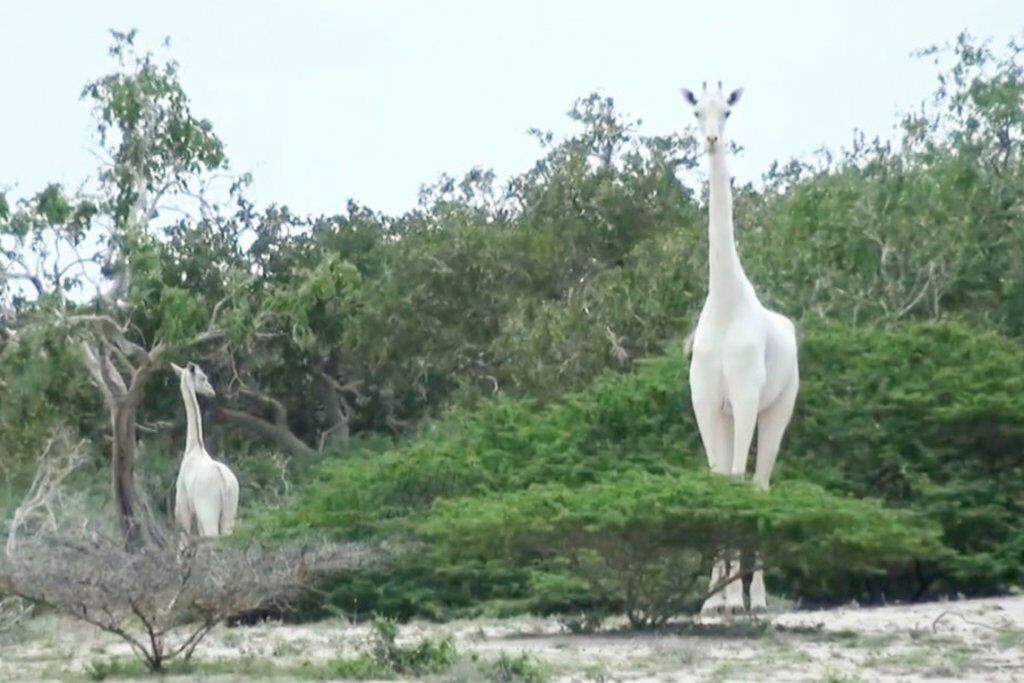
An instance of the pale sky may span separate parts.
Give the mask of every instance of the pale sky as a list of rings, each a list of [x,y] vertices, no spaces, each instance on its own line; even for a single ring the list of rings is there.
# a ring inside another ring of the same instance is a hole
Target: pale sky
[[[912,50],[950,40],[962,29],[1002,44],[1024,30],[1024,0],[913,0],[676,2],[413,0],[88,1],[7,0],[0,7],[0,184],[21,197],[57,180],[72,188],[95,172],[94,135],[89,106],[78,97],[85,82],[110,72],[108,29],[140,29],[139,44],[155,48],[168,35],[195,113],[210,119],[227,148],[234,171],[254,173],[253,197],[260,203],[282,203],[301,213],[339,213],[349,198],[392,214],[414,207],[419,187],[444,172],[458,176],[474,166],[493,167],[502,179],[531,167],[540,153],[525,131],[531,127],[568,132],[566,113],[574,99],[595,90],[614,97],[620,110],[643,120],[642,133],[660,134],[683,129],[692,119],[677,90],[723,79],[727,87],[745,86],[745,96],[730,120],[729,135],[747,150],[732,166],[739,182],[757,179],[770,162],[848,143],[855,128],[887,136],[899,113],[913,107],[933,90],[935,70],[929,61],[909,57]]]

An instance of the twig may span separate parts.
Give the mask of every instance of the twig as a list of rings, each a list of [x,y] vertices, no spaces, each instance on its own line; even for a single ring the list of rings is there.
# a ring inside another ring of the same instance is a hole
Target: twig
[[[939,622],[947,616],[957,616],[967,624],[973,626],[987,629],[998,632],[1003,632],[1004,629],[990,625],[969,620],[961,613],[950,610],[945,610],[933,621],[932,628],[933,632],[937,632]]]

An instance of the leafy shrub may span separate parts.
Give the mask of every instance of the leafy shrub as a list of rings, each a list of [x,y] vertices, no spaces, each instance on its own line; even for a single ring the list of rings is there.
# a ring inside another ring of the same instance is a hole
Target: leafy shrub
[[[399,628],[394,621],[383,619],[374,622],[371,643],[369,650],[371,656],[387,670],[404,675],[420,675],[440,672],[451,666],[456,657],[456,650],[452,641],[445,639],[440,640],[424,639],[411,646],[399,646],[396,642]]]
[[[361,654],[354,657],[348,657],[334,660],[326,664],[324,668],[331,677],[353,680],[367,680],[385,678],[389,677],[389,672],[370,656],[366,654]]]
[[[94,681],[102,681],[111,678],[127,678],[145,675],[148,671],[145,665],[137,659],[125,657],[121,658],[99,657],[94,657],[84,666],[84,672],[88,679]]]
[[[503,652],[499,657],[484,668],[484,672],[488,680],[494,683],[544,683],[548,678],[542,667],[531,657],[524,652],[515,657]]]
[[[1024,346],[995,333],[978,331],[952,323],[927,323],[886,330],[819,324],[808,330],[801,347],[803,376],[798,408],[784,445],[778,469],[780,477],[812,480],[831,490],[882,497],[890,504],[914,509],[943,525],[945,543],[956,551],[938,566],[922,567],[915,591],[923,591],[935,579],[933,589],[978,592],[1005,589],[1024,580],[1024,544],[1020,520],[1024,518]]]
[[[826,601],[915,596],[927,591],[989,592],[1024,583],[1024,543],[1019,520],[1024,518],[1024,348],[1000,335],[946,322],[916,324],[885,329],[816,323],[807,325],[801,340],[802,387],[794,420],[787,433],[768,500],[780,499],[789,483],[805,479],[835,493],[883,498],[887,504],[916,511],[942,526],[942,541],[952,552],[882,575],[872,571],[855,576],[839,567],[811,575],[791,569],[770,574],[773,590]],[[471,409],[455,408],[414,439],[379,455],[325,462],[296,505],[259,520],[254,528],[266,534],[313,530],[353,536],[406,534],[442,500],[471,506],[475,498],[525,491],[534,485],[554,485],[567,497],[578,487],[624,481],[638,473],[678,478],[705,465],[687,396],[685,363],[680,352],[644,360],[631,375],[605,375],[588,390],[545,404],[502,397]],[[377,610],[403,618],[417,613],[437,619],[484,608],[497,612],[605,609],[591,587],[563,567],[529,568],[493,557],[467,556],[441,557],[417,551],[389,569],[341,578],[328,587],[333,605],[362,615]]]
[[[606,474],[641,469],[658,474],[692,469],[699,461],[682,454],[697,448],[696,431],[680,386],[681,363],[674,357],[657,357],[643,361],[634,375],[607,375],[591,389],[543,406],[527,399],[496,398],[473,409],[455,408],[443,420],[426,426],[420,437],[380,455],[327,461],[293,508],[257,519],[255,529],[262,533],[291,533],[308,530],[328,530],[356,536],[374,532],[384,522],[426,510],[437,500],[497,491],[518,490],[535,483],[560,482],[570,485],[590,484]]]
[[[941,552],[937,526],[908,513],[885,509],[876,503],[831,495],[811,484],[789,481],[768,494],[745,484],[703,473],[660,475],[632,472],[599,483],[570,488],[560,484],[540,485],[515,493],[449,501],[438,504],[420,528],[438,557],[508,558],[510,563],[534,562],[540,570],[556,567],[585,581],[587,591],[611,607],[624,611],[634,626],[659,626],[671,617],[696,611],[707,596],[707,578],[714,563],[732,548],[759,553],[768,567],[811,579],[876,573],[916,558],[933,558]]]
[[[326,666],[332,675],[354,679],[389,678],[395,676],[420,676],[442,673],[451,667],[457,659],[457,651],[453,642],[448,639],[423,639],[413,645],[403,646],[397,644],[398,628],[394,621],[384,619],[373,622],[371,636],[365,652],[355,657],[334,660]]]

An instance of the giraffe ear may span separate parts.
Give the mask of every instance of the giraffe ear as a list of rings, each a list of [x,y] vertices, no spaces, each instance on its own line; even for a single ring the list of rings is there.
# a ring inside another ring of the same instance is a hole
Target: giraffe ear
[[[691,90],[682,87],[681,92],[685,100],[692,105],[697,105],[697,100],[694,94]]]
[[[172,362],[170,364],[172,368],[176,375],[176,376],[180,377],[184,371],[184,368],[181,367]]]
[[[732,92],[729,96],[727,100],[727,105],[731,106],[735,105],[741,97],[743,92],[743,88],[738,88]]]

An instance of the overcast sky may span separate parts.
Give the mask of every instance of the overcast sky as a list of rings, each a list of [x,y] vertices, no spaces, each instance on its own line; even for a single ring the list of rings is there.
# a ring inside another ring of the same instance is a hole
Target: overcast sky
[[[340,212],[348,198],[393,214],[414,206],[420,185],[446,172],[457,176],[476,165],[494,168],[502,178],[528,168],[540,153],[525,132],[530,126],[568,132],[566,112],[575,98],[595,90],[614,97],[620,110],[643,120],[642,132],[658,134],[683,128],[692,118],[677,89],[720,79],[747,92],[730,120],[729,135],[747,150],[733,165],[738,181],[757,179],[771,162],[846,144],[854,128],[887,136],[899,113],[918,103],[933,90],[935,70],[929,61],[910,58],[911,50],[951,40],[961,29],[1003,43],[1024,29],[1024,0],[875,0],[792,2],[501,1],[291,0],[141,2],[137,1],[6,1],[0,9],[0,184],[20,197],[56,180],[73,187],[95,171],[93,126],[88,105],[78,98],[84,83],[110,71],[108,30],[138,28],[140,44],[155,47],[168,35],[195,113],[211,120],[227,148],[234,170],[254,173],[253,195],[259,203],[281,202],[302,213]]]

